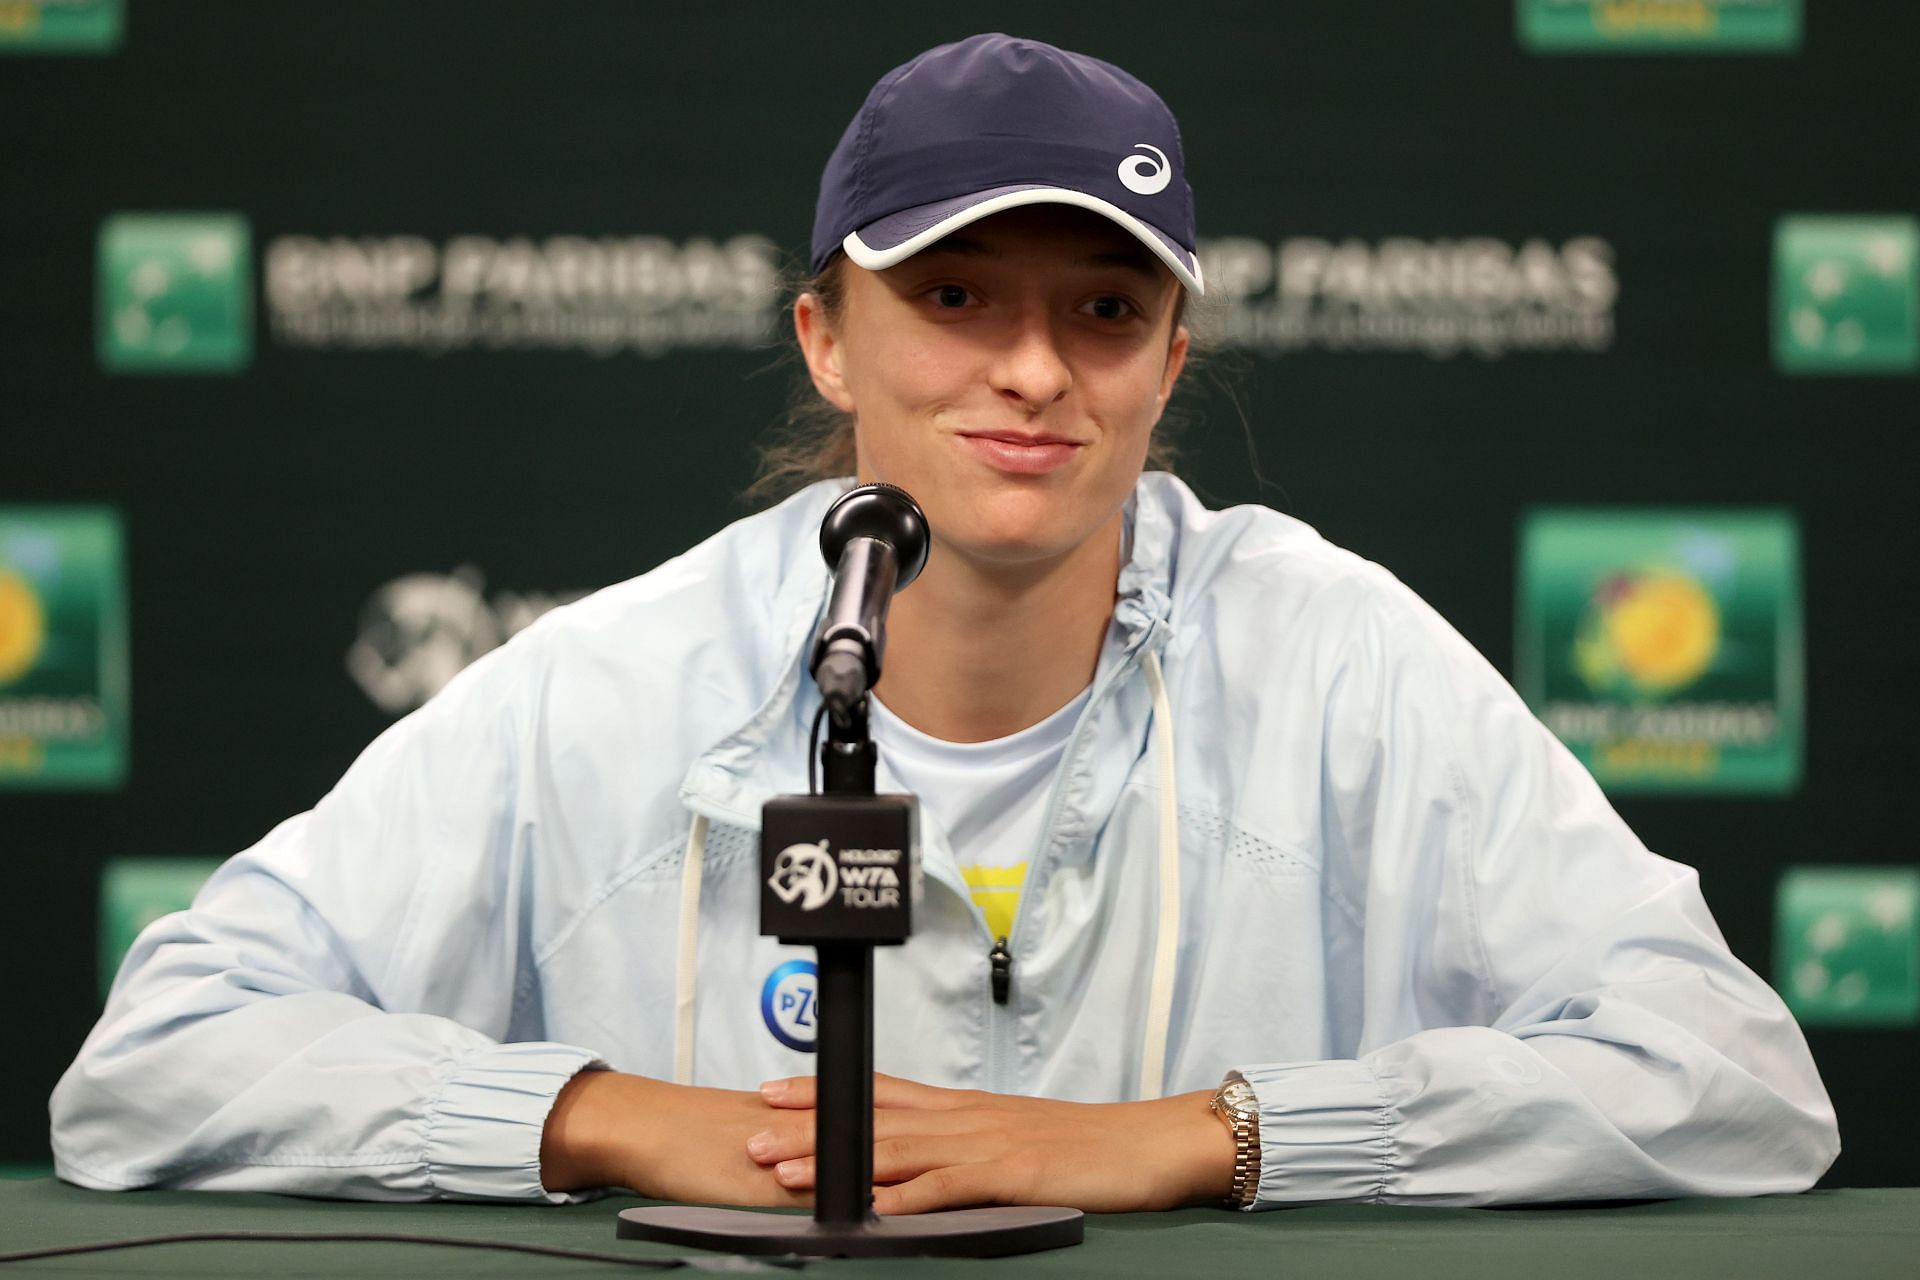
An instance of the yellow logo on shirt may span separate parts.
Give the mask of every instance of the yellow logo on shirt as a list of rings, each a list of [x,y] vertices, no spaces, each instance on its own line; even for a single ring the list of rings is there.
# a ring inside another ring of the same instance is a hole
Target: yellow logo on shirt
[[[966,866],[962,868],[963,877],[970,889],[973,900],[985,917],[990,934],[996,938],[1010,937],[1028,864],[1023,862],[1004,866]]]

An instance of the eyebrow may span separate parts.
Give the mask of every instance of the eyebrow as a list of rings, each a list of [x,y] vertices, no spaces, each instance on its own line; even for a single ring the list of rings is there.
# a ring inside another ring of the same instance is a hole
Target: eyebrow
[[[1074,265],[1086,267],[1115,267],[1129,270],[1158,280],[1157,261],[1143,245],[1134,244],[1121,249],[1088,254],[1075,260]],[[965,257],[995,257],[994,250],[978,240],[956,233],[942,239],[921,252],[927,255],[950,254]]]

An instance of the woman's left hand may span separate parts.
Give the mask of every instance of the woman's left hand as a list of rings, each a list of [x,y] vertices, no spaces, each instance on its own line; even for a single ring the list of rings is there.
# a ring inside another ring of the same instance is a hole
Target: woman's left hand
[[[1145,1102],[1090,1104],[939,1088],[877,1073],[874,1088],[874,1210],[881,1214],[904,1214],[974,1205],[1062,1205],[1099,1213],[1167,1209],[1199,1201],[1223,1201],[1231,1186],[1235,1146],[1229,1129],[1209,1108],[1209,1090]],[[791,1191],[811,1191],[815,1185],[814,1077],[793,1077],[765,1083],[760,1094],[781,1119],[748,1141],[748,1154]]]

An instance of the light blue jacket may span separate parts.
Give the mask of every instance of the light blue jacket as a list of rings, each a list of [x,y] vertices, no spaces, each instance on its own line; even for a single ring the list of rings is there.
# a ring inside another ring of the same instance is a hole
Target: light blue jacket
[[[1807,1188],[1837,1154],[1836,1121],[1801,1034],[1775,993],[1729,953],[1688,868],[1650,854],[1494,670],[1405,586],[1294,520],[1259,507],[1208,512],[1177,479],[1150,473],[1137,486],[1109,653],[1070,744],[1018,915],[1010,1002],[991,998],[986,930],[939,830],[923,830],[924,896],[910,944],[877,953],[876,1056],[880,1070],[937,1084],[1093,1101],[1137,1096],[1159,903],[1159,822],[1177,817],[1179,890],[1164,1091],[1210,1088],[1237,1067],[1261,1099],[1262,1204],[1343,1199],[1453,1205],[1564,1199],[1758,1194]],[[179,1186],[384,1198],[547,1198],[537,1169],[540,1130],[558,1087],[587,1064],[673,1077],[677,946],[698,946],[691,1060],[696,1083],[739,1088],[812,1069],[812,1058],[777,1041],[759,1007],[769,973],[801,952],[757,936],[759,807],[772,794],[805,790],[807,729],[817,702],[802,666],[828,584],[815,536],[830,484],[731,527],[657,570],[548,615],[373,743],[326,798],[223,866],[188,911],[153,924],[129,953],[103,1016],[51,1099],[58,1173],[88,1187]],[[1155,726],[1147,653],[1163,672],[1171,722]],[[684,884],[698,884],[698,939],[680,927]],[[1170,731],[1177,809],[1156,758]],[[705,827],[704,858],[686,864],[693,826]]]

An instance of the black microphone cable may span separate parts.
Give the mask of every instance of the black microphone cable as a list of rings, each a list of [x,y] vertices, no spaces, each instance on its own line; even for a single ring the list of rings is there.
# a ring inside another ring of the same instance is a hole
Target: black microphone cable
[[[797,1270],[811,1260],[791,1254],[761,1258],[736,1255],[649,1257],[512,1242],[417,1234],[360,1232],[324,1233],[262,1231],[207,1231],[137,1237],[0,1253],[0,1264],[91,1253],[182,1243],[215,1242],[321,1243],[394,1243],[505,1251],[585,1261],[604,1262],[660,1269],[688,1268],[699,1271],[734,1273],[754,1273],[772,1269]]]

